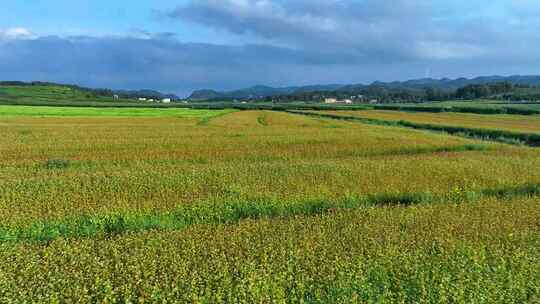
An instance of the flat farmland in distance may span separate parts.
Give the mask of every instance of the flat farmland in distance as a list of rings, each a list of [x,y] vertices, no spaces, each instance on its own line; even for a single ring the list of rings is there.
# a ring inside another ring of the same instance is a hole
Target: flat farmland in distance
[[[174,109],[115,110],[78,108],[0,107],[0,303],[21,299],[34,303],[48,299],[76,302],[115,302],[162,301],[172,298],[195,303],[311,302],[316,303],[373,302],[535,302],[540,296],[539,216],[540,170],[540,149],[481,141],[432,132],[311,117],[272,111],[217,111]]]
[[[46,117],[138,117],[167,117],[190,118],[208,118],[232,112],[235,110],[203,110],[197,109],[175,108],[166,109],[152,108],[95,108],[83,107],[29,106],[7,105],[0,105],[0,119],[5,119],[11,117],[31,116]]]
[[[476,101],[453,101],[433,102],[425,104],[434,106],[436,105],[444,107],[450,106],[451,107],[480,107],[496,109],[497,108],[512,108],[526,110],[540,110],[540,102],[526,102],[524,103],[516,102],[500,101],[494,100],[480,100]]]
[[[434,113],[412,112],[373,110],[367,110],[365,111],[320,111],[319,113],[336,115],[360,117],[364,118],[379,119],[389,121],[407,121],[415,123],[449,126],[486,129],[495,130],[502,130],[514,132],[520,132],[540,134],[540,115],[487,115],[463,113]]]
[[[540,102],[528,102],[524,103],[493,100],[475,100],[473,101],[444,101],[436,102],[414,103],[384,104],[376,105],[378,109],[382,110],[386,107],[392,108],[398,106],[404,109],[413,111],[417,110],[422,112],[422,108],[438,108],[450,110],[453,108],[486,110],[487,111],[491,110],[492,111],[506,109],[511,109],[520,110],[524,112],[531,111],[538,114],[540,110]],[[477,112],[482,114],[482,111]]]

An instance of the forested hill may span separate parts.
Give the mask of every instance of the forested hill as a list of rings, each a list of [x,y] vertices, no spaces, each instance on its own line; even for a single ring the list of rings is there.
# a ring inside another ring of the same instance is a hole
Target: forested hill
[[[37,98],[67,99],[78,100],[84,100],[100,98],[112,98],[116,95],[120,98],[125,99],[148,98],[158,99],[169,98],[176,100],[181,99],[173,94],[166,94],[153,90],[117,90],[97,88],[90,88],[74,85],[35,81],[31,82],[13,81],[0,81],[0,96],[20,97]]]

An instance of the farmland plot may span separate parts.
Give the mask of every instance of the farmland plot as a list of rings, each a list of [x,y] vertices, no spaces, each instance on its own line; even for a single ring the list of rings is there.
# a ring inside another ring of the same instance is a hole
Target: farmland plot
[[[20,112],[0,116],[0,256],[0,303],[24,299],[30,302],[48,301],[98,302],[175,301],[200,303],[307,302],[319,303],[368,302],[535,302],[540,293],[539,217],[540,171],[540,150],[422,131],[261,111],[209,113],[203,111],[182,115],[116,115],[112,117],[76,114],[31,116]]]

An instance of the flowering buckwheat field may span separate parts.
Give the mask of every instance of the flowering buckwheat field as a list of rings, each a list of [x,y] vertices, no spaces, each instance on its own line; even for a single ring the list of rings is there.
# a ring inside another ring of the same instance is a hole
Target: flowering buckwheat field
[[[136,303],[140,302],[205,303],[535,303],[540,302],[540,149],[523,145],[501,143],[391,125],[365,123],[268,111],[220,111],[177,109],[115,110],[114,115],[86,109],[44,109],[32,112],[23,107],[0,108],[0,303],[66,302],[71,303]],[[488,117],[441,115],[444,124],[468,127],[477,120],[480,128],[539,133],[538,117],[529,117],[530,124],[508,116]],[[436,113],[418,117],[408,113],[405,119],[436,124]],[[372,118],[392,120],[389,113],[365,111]]]

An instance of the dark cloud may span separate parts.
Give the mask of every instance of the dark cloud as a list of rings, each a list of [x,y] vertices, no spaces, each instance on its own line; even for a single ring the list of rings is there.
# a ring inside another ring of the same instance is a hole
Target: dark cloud
[[[178,18],[238,34],[248,34],[267,39],[270,44],[288,45],[300,48],[345,49],[360,56],[369,56],[374,60],[413,59],[421,42],[427,40],[429,33],[424,32],[431,23],[424,18],[430,11],[429,2],[400,0],[386,1],[373,0],[353,1],[294,0],[286,1],[243,0],[211,0],[207,1],[194,1],[171,12],[169,17]]]
[[[523,24],[531,25],[536,19],[528,18],[531,7],[535,7],[538,12],[540,5],[528,0],[520,1],[465,1],[461,0],[448,2],[427,0],[394,0],[390,1],[372,0],[344,0],[338,1],[316,0],[208,0],[206,1],[193,1],[172,11],[170,17],[200,24],[220,30],[242,35],[252,35],[266,39],[271,44],[294,46],[298,48],[347,49],[350,53],[371,58],[376,61],[399,62],[430,59],[447,60],[459,58],[465,59],[478,58],[499,58],[517,54],[507,50],[509,43],[520,45],[521,41],[539,40],[534,27],[526,28]],[[535,56],[533,50],[519,49],[521,56]]]
[[[342,54],[338,56],[322,51],[308,51],[265,45],[252,45],[234,46],[194,43],[182,43],[166,35],[143,33],[144,38],[124,37],[88,37],[82,36],[64,38],[53,36],[30,39],[0,39],[0,79],[43,80],[85,84],[84,85],[120,88],[151,88],[186,93],[190,90],[203,87],[230,88],[256,83],[269,83],[283,85],[281,74],[287,74],[289,69],[301,70],[307,67],[319,67],[330,70],[336,66],[345,65],[359,60],[357,56]],[[294,83],[294,79],[286,78]]]

